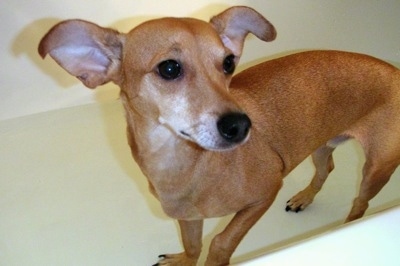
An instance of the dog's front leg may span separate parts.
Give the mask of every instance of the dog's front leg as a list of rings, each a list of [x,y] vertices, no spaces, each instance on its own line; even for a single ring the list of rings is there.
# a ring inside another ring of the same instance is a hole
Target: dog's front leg
[[[184,252],[177,254],[168,254],[160,256],[161,260],[157,265],[169,265],[196,266],[199,257],[201,252],[202,244],[202,240],[203,220],[195,220],[191,221],[179,220],[179,224],[181,233],[182,240],[184,248]]]
[[[270,206],[274,200],[270,200],[267,202],[262,202],[242,210],[238,212],[230,222],[223,232],[214,237],[212,241],[207,259],[205,265],[210,266],[216,266],[229,265],[230,258],[233,253],[240,242],[246,234],[251,228],[262,216]]]

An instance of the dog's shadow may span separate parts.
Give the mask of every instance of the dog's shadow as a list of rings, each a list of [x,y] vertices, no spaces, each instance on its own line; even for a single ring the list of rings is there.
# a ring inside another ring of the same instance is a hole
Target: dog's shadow
[[[11,51],[15,58],[23,55],[27,56],[43,73],[45,73],[50,76],[55,80],[56,80],[60,88],[66,89],[78,83],[76,79],[68,74],[52,60],[42,60],[38,52],[38,47],[41,37],[45,35],[48,30],[54,25],[62,20],[55,18],[44,18],[32,22],[22,29],[12,42],[11,47]]]

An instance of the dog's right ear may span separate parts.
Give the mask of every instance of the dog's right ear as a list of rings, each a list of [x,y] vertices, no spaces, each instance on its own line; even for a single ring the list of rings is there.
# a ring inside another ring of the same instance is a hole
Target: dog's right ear
[[[119,85],[122,81],[122,76],[120,72],[121,64],[122,52],[125,36],[116,31],[108,28],[104,28],[87,21],[79,20],[66,20],[54,26],[42,39],[38,48],[39,53],[43,58],[48,54],[61,66],[68,72],[83,82],[86,87],[93,88],[108,82],[112,81]]]
[[[217,31],[225,46],[231,50],[236,57],[240,57],[242,52],[244,40],[248,33],[252,33],[261,40],[268,41],[273,41],[276,37],[276,31],[273,25],[259,13],[253,9],[245,6],[235,6],[237,7],[232,7],[224,11],[211,19],[210,22]]]

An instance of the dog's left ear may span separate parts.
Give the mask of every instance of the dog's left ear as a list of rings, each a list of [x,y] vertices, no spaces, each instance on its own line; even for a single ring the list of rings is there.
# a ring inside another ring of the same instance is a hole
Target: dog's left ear
[[[245,37],[250,33],[252,33],[260,39],[264,41],[271,41],[275,39],[276,35],[276,31],[273,25],[260,14],[252,8],[241,6],[237,6],[228,9],[214,17],[210,21],[219,34],[225,46],[233,52],[235,56],[240,57],[242,52]]]
[[[122,52],[124,40],[124,35],[112,29],[104,28],[90,22],[81,20],[66,20],[54,26],[42,39],[38,48],[38,52],[43,58],[48,54],[69,73],[81,80],[83,84],[90,88],[94,88],[110,81],[120,84],[122,80],[120,70],[121,68]]]

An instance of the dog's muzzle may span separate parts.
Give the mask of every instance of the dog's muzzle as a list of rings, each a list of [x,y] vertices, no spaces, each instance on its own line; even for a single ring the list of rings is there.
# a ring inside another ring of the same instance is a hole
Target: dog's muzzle
[[[220,118],[217,122],[217,126],[219,133],[226,142],[233,143],[240,143],[244,141],[248,135],[249,131],[251,127],[251,121],[247,115],[242,113],[227,113]]]

